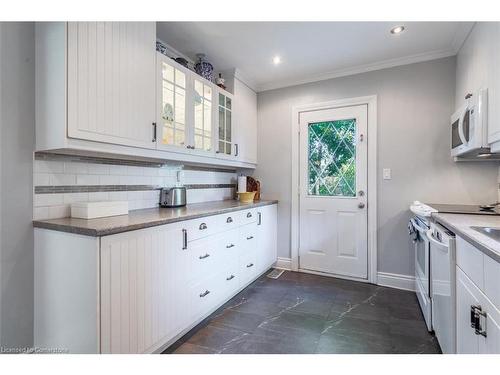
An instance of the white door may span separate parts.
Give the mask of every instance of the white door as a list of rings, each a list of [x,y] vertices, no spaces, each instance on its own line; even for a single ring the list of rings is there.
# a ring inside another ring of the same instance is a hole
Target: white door
[[[305,112],[300,113],[299,158],[300,225],[299,264],[300,269],[358,278],[367,278],[367,175],[367,105],[354,106]]]

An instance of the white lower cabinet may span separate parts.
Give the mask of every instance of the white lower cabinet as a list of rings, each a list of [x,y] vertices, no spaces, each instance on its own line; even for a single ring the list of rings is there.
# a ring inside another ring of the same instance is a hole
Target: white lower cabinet
[[[276,204],[252,210],[243,210],[228,214],[209,217],[102,237],[100,245],[100,327],[100,353],[135,353],[154,352],[167,346],[271,267],[276,260]],[[230,216],[238,225],[225,230],[223,225]]]
[[[457,310],[457,354],[471,354],[476,353],[487,354],[491,353],[500,354],[500,312],[498,304],[498,291],[497,282],[500,269],[500,264],[489,257],[461,238],[457,236],[456,296]]]

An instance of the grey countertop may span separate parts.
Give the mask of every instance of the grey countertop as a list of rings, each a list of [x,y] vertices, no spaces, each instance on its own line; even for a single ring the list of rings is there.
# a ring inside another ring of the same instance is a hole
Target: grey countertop
[[[269,205],[279,203],[275,200],[267,201],[264,200],[252,203],[245,204],[235,200],[218,201],[192,204],[178,208],[155,208],[130,211],[128,215],[124,215],[109,217],[86,220],[87,219],[66,218],[46,220],[36,220],[32,222],[34,227],[97,237],[109,235],[150,227],[209,216],[251,208]]]
[[[471,228],[472,226],[500,228],[500,216],[490,215],[465,214],[449,213],[435,213],[431,215],[435,220],[454,232],[457,235],[461,237],[486,254],[498,262],[500,262],[500,242],[493,239]]]

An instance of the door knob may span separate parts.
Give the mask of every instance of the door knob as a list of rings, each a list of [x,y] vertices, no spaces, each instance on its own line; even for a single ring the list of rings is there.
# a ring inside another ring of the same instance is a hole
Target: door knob
[[[363,209],[365,207],[365,203],[362,202],[358,204],[358,208],[361,209]]]

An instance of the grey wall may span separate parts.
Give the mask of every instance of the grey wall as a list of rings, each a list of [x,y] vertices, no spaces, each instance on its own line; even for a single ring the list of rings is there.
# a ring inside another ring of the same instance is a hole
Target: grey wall
[[[1,347],[17,347],[32,346],[33,340],[33,262],[32,193],[32,164],[34,141],[34,25],[30,23],[1,23],[0,30],[1,61],[0,66],[1,88],[0,99],[1,152],[0,161],[1,165],[0,216],[1,229],[0,240],[0,271]]]
[[[455,85],[455,57],[420,63],[259,93],[258,98],[258,167],[254,174],[262,180],[263,197],[280,199],[278,225],[278,256],[290,258],[291,144],[291,112],[292,106],[344,98],[356,97],[377,94],[378,101],[378,272],[412,275],[414,271],[413,254],[410,248],[406,228],[409,216],[408,207],[413,200],[446,203],[469,203],[494,202],[497,198],[497,163],[454,163],[450,157],[449,118],[454,109]],[[382,180],[382,168],[392,168],[392,180]]]

